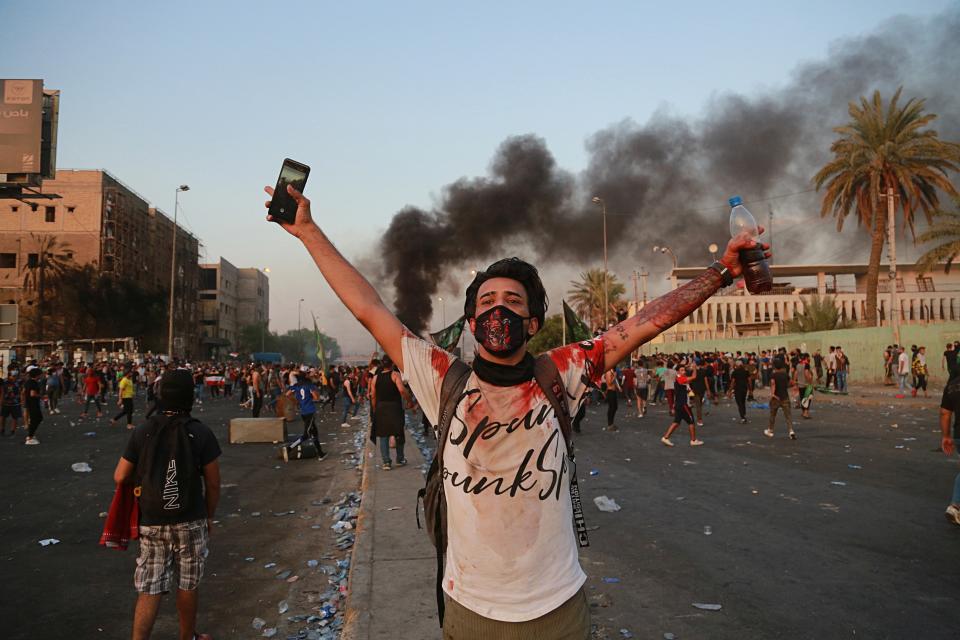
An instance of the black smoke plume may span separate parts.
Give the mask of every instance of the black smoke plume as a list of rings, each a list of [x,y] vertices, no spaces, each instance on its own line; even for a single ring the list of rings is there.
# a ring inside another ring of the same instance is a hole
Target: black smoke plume
[[[644,125],[628,119],[595,133],[587,141],[590,162],[579,177],[558,168],[544,141],[532,135],[508,138],[496,151],[487,177],[463,178],[445,188],[434,211],[406,208],[396,214],[380,243],[382,277],[394,286],[397,316],[413,331],[421,333],[432,313],[432,299],[448,270],[483,259],[504,257],[506,249],[525,243],[540,262],[596,258],[600,216],[590,197],[599,195],[606,202],[610,254],[649,251],[650,245],[667,242],[677,254],[680,264],[701,262],[707,244],[727,238],[725,198],[737,194],[760,205],[752,211],[763,223],[769,207],[806,223],[776,239],[778,262],[828,260],[839,247],[846,260],[863,254],[862,234],[847,230],[841,239],[830,223],[818,224],[819,196],[812,189],[811,177],[828,159],[834,128],[848,121],[847,104],[880,89],[886,100],[902,84],[904,98],[926,98],[928,111],[940,115],[933,125],[944,139],[956,141],[960,135],[960,100],[956,80],[960,75],[960,10],[953,9],[929,19],[899,17],[886,22],[871,34],[836,42],[826,60],[799,65],[784,88],[749,96],[731,92],[714,96],[699,119],[682,119],[658,112]],[[766,200],[788,194],[795,197],[766,204]]]

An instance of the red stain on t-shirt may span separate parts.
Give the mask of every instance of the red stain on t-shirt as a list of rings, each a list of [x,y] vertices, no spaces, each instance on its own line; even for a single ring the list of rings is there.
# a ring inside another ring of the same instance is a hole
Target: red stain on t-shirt
[[[439,348],[432,350],[431,359],[431,363],[434,369],[437,373],[441,380],[445,375],[450,366],[450,358],[448,354],[440,349]]]
[[[448,589],[452,591],[454,588],[454,582],[451,578],[449,581],[448,579]]]

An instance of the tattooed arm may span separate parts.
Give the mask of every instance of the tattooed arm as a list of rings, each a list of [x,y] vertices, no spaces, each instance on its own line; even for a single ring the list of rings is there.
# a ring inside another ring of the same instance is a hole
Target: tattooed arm
[[[605,347],[605,370],[611,369],[636,349],[686,317],[699,307],[722,286],[722,277],[714,269],[707,269],[704,273],[683,286],[660,297],[648,304],[635,315],[617,324],[603,335]],[[742,271],[738,256],[739,250],[756,246],[757,242],[748,236],[742,235],[730,240],[721,261],[736,279]],[[766,256],[770,258],[770,252],[766,251]],[[770,247],[763,244],[765,250]]]

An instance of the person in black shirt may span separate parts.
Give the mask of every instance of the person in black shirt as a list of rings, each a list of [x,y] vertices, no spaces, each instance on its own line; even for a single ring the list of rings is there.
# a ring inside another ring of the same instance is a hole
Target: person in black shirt
[[[694,395],[692,399],[694,404],[697,426],[703,426],[703,411],[704,399],[707,393],[707,383],[706,372],[709,366],[705,364],[696,368],[697,375],[690,381],[690,389]]]
[[[750,375],[743,360],[739,360],[731,374],[732,390],[737,405],[741,423],[747,423],[746,412],[746,398],[750,379]]]
[[[25,397],[28,420],[28,434],[24,444],[29,445],[38,445],[39,441],[35,436],[37,430],[43,419],[41,407],[41,399],[42,395],[39,380],[41,369],[35,365],[31,365],[28,369],[28,379],[25,386]]]
[[[208,635],[195,633],[199,581],[203,575],[213,518],[220,496],[220,473],[218,460],[221,450],[214,434],[205,424],[189,417],[195,395],[191,373],[183,368],[165,372],[160,385],[162,413],[133,430],[127,447],[114,472],[114,480],[119,485],[149,482],[149,478],[139,477],[137,467],[149,464],[140,456],[152,451],[161,452],[161,445],[146,446],[148,438],[166,435],[162,430],[172,428],[185,429],[191,446],[190,457],[195,468],[188,471],[176,469],[174,458],[170,458],[164,489],[164,509],[151,510],[148,503],[141,501],[139,536],[140,551],[134,578],[135,587],[139,593],[134,615],[133,638],[148,638],[159,610],[161,596],[172,589],[174,564],[178,567],[178,588],[176,601],[180,622],[180,638],[210,639]],[[167,490],[173,478],[173,503],[178,502],[177,472],[189,476],[190,483],[182,510],[170,515],[163,511],[170,508]],[[185,421],[177,425],[170,421]]]
[[[688,402],[688,386],[697,376],[696,370],[691,363],[692,375],[687,376],[687,366],[679,365],[674,391],[674,420],[669,426],[667,431],[661,439],[662,444],[669,447],[675,446],[669,438],[679,426],[682,420],[689,424],[690,446],[700,446],[705,443],[697,438],[694,417]]]
[[[772,378],[772,391],[770,399],[770,418],[768,428],[764,431],[764,435],[771,438],[774,436],[774,429],[775,421],[778,410],[782,409],[789,431],[789,438],[796,440],[797,436],[792,423],[790,405],[789,389],[793,384],[787,371],[785,361],[778,359],[775,363],[775,368]]]

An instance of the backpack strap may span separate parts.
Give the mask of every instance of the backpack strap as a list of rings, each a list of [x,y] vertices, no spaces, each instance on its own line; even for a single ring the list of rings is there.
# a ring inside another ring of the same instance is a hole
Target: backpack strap
[[[566,388],[558,369],[552,358],[547,354],[542,354],[535,359],[534,366],[534,377],[543,392],[553,408],[561,428],[561,432],[565,440],[567,449],[567,463],[570,480],[569,484],[574,524],[579,547],[589,547],[589,542],[578,483],[573,442],[572,421],[568,405],[566,401],[567,395]]]
[[[454,359],[444,376],[440,391],[438,422],[436,426],[437,448],[431,467],[431,472],[440,474],[439,482],[440,506],[436,509],[435,521],[426,525],[433,527],[437,556],[436,593],[439,623],[443,626],[445,608],[443,588],[444,563],[446,547],[445,529],[446,510],[443,483],[443,455],[455,411],[472,370],[466,363],[459,359]],[[425,488],[418,491],[418,500],[425,498]],[[417,512],[418,529],[420,525],[418,507]]]

